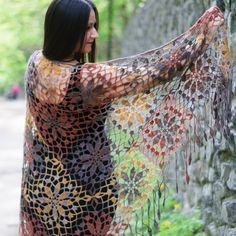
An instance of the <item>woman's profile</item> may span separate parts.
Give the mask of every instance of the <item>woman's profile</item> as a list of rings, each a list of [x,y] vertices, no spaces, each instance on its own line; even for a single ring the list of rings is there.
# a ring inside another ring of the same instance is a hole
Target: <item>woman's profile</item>
[[[201,137],[210,138],[217,130],[223,133],[227,132],[227,124],[230,108],[230,97],[229,93],[230,81],[230,61],[224,28],[224,16],[217,7],[211,8],[185,33],[163,46],[134,56],[96,64],[95,58],[96,40],[98,36],[99,18],[97,8],[91,0],[53,0],[48,9],[45,18],[43,49],[34,52],[29,60],[25,76],[27,108],[25,131],[24,158],[22,185],[20,236],[30,236],[121,235],[151,234],[157,225],[159,211],[158,196],[160,192],[161,172],[166,162],[166,157],[174,153],[187,142],[200,145]],[[200,120],[196,113],[208,103],[211,113],[210,122]],[[148,203],[148,208],[144,212],[144,203]],[[139,219],[141,226],[136,223]]]

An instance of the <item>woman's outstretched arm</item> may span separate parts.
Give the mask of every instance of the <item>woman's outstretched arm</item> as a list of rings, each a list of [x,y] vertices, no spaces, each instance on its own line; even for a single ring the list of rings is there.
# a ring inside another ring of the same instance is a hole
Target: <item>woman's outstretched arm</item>
[[[114,60],[99,64],[93,63],[88,63],[82,66],[80,74],[80,81],[82,85],[82,93],[84,90],[85,99],[89,103],[94,103],[105,100],[110,100],[119,97],[145,91],[156,86],[170,81],[177,76],[181,76],[208,47],[219,27],[223,25],[224,19],[222,12],[216,7],[212,7],[186,32],[170,42],[163,46],[137,55],[121,59]]]

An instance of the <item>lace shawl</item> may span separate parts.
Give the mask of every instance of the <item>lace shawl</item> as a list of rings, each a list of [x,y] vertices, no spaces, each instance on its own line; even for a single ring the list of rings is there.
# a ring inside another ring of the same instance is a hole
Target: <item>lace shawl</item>
[[[169,158],[173,158],[181,151],[189,150],[185,154],[186,166],[186,180],[189,181],[187,168],[191,161],[191,156],[197,147],[205,145],[207,141],[211,139],[219,141],[223,136],[227,136],[231,105],[231,60],[227,42],[227,34],[223,15],[217,7],[208,9],[188,31],[161,47],[133,56],[101,63],[87,63],[83,65],[76,63],[64,63],[46,60],[41,51],[35,52],[30,59],[26,73],[27,114],[26,118],[21,207],[21,220],[20,235],[42,235],[151,235],[157,231],[160,214],[160,198],[165,188],[163,172]]]

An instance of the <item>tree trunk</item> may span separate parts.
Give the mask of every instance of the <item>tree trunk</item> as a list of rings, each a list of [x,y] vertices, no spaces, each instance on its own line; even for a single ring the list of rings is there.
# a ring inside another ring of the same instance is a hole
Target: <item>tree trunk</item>
[[[113,0],[108,0],[108,43],[107,56],[108,60],[112,58],[112,54],[113,42]]]

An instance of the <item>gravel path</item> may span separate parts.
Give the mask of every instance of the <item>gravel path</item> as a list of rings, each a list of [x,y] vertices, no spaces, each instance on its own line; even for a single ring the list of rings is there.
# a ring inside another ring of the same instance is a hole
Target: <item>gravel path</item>
[[[0,98],[0,166],[0,235],[7,236],[17,236],[18,229],[19,215],[20,188],[21,180],[21,172],[23,157],[23,136],[25,113],[25,101],[23,100],[10,101]]]

